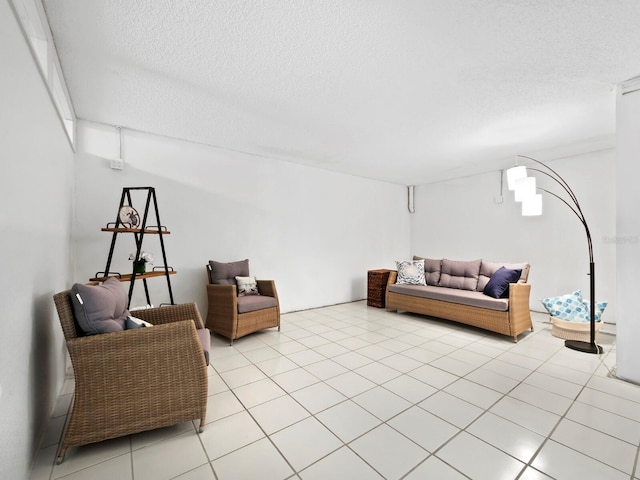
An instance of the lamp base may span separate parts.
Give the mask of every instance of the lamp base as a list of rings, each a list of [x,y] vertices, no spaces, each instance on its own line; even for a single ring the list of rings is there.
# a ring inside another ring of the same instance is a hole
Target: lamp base
[[[604,352],[601,346],[587,342],[575,340],[565,340],[565,347],[578,351],[585,352],[583,353],[600,354]]]

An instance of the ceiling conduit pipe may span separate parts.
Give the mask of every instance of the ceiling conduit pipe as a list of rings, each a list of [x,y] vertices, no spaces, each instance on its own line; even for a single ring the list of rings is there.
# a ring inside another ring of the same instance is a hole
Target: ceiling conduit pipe
[[[409,213],[415,213],[414,194],[415,185],[410,185],[408,186],[407,187],[407,194],[408,196],[407,201],[408,201],[407,205]]]

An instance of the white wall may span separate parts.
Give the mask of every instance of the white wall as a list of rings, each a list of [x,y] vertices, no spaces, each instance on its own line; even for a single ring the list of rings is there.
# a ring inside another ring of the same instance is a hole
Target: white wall
[[[520,204],[513,202],[513,192],[506,190],[506,172],[502,204],[495,204],[494,197],[500,195],[500,171],[421,186],[416,187],[416,212],[412,217],[411,254],[427,257],[469,260],[482,258],[493,261],[516,262],[529,261],[532,266],[529,280],[532,286],[530,306],[535,311],[545,311],[539,299],[581,289],[586,299],[589,295],[589,257],[585,231],[578,219],[563,203],[547,194],[543,194],[543,215],[538,217],[521,217]],[[596,269],[596,299],[610,301],[603,317],[606,322],[616,322],[615,174],[615,151],[607,150],[558,160],[539,158],[557,171],[566,180],[577,196],[588,222],[593,240]],[[559,194],[558,187],[545,181],[537,174],[539,185]]]
[[[78,152],[76,160],[77,222],[75,231],[76,279],[82,281],[104,269],[111,237],[99,229],[114,219],[123,186],[152,186],[156,188],[161,219],[171,232],[166,238],[167,262],[179,272],[171,278],[176,302],[197,301],[203,316],[207,312],[205,264],[211,259],[225,262],[250,258],[251,274],[260,278],[275,279],[283,312],[351,301],[366,298],[367,269],[393,267],[395,258],[406,256],[409,250],[409,215],[406,208],[406,187],[356,177],[123,129],[124,171],[111,170],[107,158],[119,155],[118,135],[114,128],[82,121],[78,127]],[[119,236],[111,270],[131,271],[128,254],[133,251],[133,239]],[[166,284],[162,279],[148,280],[153,304],[168,300]],[[156,238],[147,238],[145,248],[159,258],[160,248]],[[144,304],[142,285],[136,285],[132,305]],[[134,199],[134,206],[142,211],[142,204]]]
[[[617,104],[617,182],[616,189],[617,195],[616,208],[618,249],[617,254],[617,297],[619,320],[617,327],[617,374],[623,378],[640,384],[640,349],[637,344],[640,339],[640,314],[637,307],[636,299],[640,290],[637,271],[640,264],[640,192],[637,181],[640,176],[640,164],[637,159],[640,151],[640,137],[637,132],[640,121],[640,90],[623,96],[619,94]]]
[[[0,5],[0,58],[4,59],[0,78],[0,143],[2,147],[2,173],[0,177],[0,246],[3,273],[0,282],[2,313],[2,330],[0,344],[0,478],[18,480],[27,478],[33,453],[39,445],[63,381],[65,352],[62,334],[52,300],[52,294],[69,286],[70,239],[72,208],[73,154],[49,96],[8,2],[2,1]]]

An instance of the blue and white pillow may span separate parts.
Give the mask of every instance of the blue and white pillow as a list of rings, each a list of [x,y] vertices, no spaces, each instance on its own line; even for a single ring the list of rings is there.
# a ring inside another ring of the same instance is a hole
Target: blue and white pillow
[[[590,316],[589,301],[583,298],[579,290],[569,294],[547,298],[541,301],[551,316],[567,321],[582,322],[590,322]],[[595,303],[595,321],[600,323],[602,314],[609,303],[605,301]]]
[[[126,328],[127,330],[140,328],[151,327],[154,325],[141,319],[136,317],[131,316],[127,316],[126,321]]]
[[[415,260],[411,261],[396,261],[396,264],[398,273],[396,281],[396,284],[423,285],[426,285],[424,265],[424,260]]]
[[[585,322],[590,322],[590,302],[585,300],[582,307],[577,307],[573,316],[572,321]],[[595,302],[595,321],[600,323],[602,314],[609,303],[605,301],[600,302]]]
[[[584,302],[580,290],[567,294],[543,299],[542,302],[549,314],[554,317],[569,321],[576,315],[576,309],[584,309]]]

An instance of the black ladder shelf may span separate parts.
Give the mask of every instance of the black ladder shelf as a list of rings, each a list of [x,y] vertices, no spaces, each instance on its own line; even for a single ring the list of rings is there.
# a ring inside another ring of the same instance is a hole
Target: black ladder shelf
[[[176,273],[174,269],[167,265],[166,255],[163,236],[171,233],[161,224],[155,189],[151,187],[124,187],[122,193],[115,222],[109,224],[100,230],[113,233],[105,270],[97,273],[90,281],[103,281],[108,277],[114,277],[122,281],[129,281],[128,304],[129,308],[136,280],[142,280],[146,296],[147,304],[151,304],[147,283],[148,278],[164,276],[166,278],[171,305],[174,305],[170,276]],[[136,248],[135,258],[139,260],[145,235],[158,235],[162,254],[163,265],[154,267],[151,272],[137,273],[133,261],[131,274],[124,274],[110,271],[111,264],[117,237],[121,233],[134,233]],[[142,219],[133,216],[130,223],[122,221],[120,217],[121,207],[132,206],[131,191],[139,191],[146,190],[147,196]],[[156,225],[148,225],[149,214],[152,207],[155,214]]]

